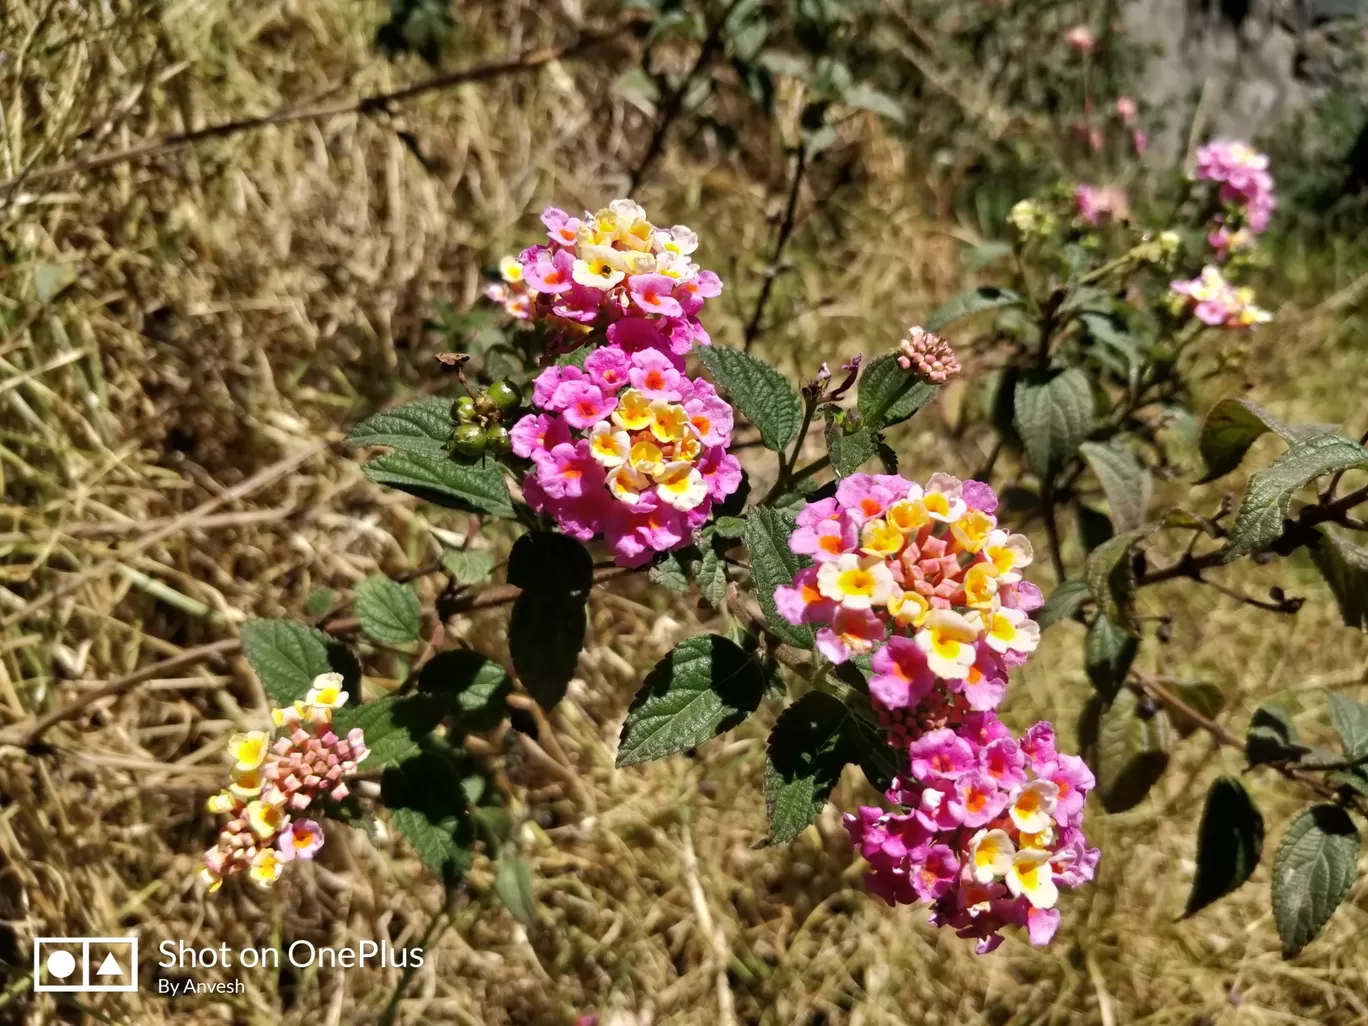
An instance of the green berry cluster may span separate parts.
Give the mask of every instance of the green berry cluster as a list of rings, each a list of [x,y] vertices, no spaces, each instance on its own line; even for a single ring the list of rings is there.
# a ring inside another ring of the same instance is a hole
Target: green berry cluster
[[[522,394],[518,387],[509,381],[501,379],[493,383],[482,393],[464,395],[455,400],[452,407],[452,415],[456,425],[450,444],[453,455],[472,460],[488,455],[502,456],[511,450],[511,441],[505,420],[511,421],[522,402]]]

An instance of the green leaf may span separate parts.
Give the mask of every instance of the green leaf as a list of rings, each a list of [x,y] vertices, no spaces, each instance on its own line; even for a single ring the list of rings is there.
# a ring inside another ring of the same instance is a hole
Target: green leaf
[[[451,576],[456,585],[467,586],[487,581],[492,574],[496,560],[494,554],[487,550],[471,549],[467,550],[447,549],[442,556],[442,566]]]
[[[870,111],[900,124],[906,123],[906,112],[898,102],[887,94],[863,85],[856,85],[846,90],[842,100],[845,105]]]
[[[1331,693],[1329,699],[1329,713],[1331,722],[1340,738],[1344,755],[1351,760],[1368,757],[1368,706],[1356,702],[1338,693]]]
[[[740,723],[758,707],[765,686],[761,667],[736,644],[718,635],[700,635],[680,643],[650,671],[629,711],[621,733],[616,765],[623,767],[654,760],[695,747]]]
[[[460,768],[450,756],[439,748],[426,748],[400,764],[386,769],[381,782],[382,799],[389,811],[391,822],[405,837],[426,866],[449,886],[457,882],[471,864],[474,834],[464,793],[460,785]]]
[[[240,631],[243,654],[259,677],[268,695],[281,707],[303,699],[318,675],[333,672],[341,673],[352,700],[359,699],[360,668],[355,658],[346,648],[324,633],[300,623],[284,620],[258,619],[245,622]]]
[[[77,279],[76,270],[67,264],[44,262],[36,265],[33,274],[33,282],[35,295],[41,305],[45,306],[49,304],[69,285]]]
[[[961,255],[961,261],[965,269],[969,271],[978,271],[1012,255],[1015,250],[1011,243],[1000,240],[986,240],[965,250]]]
[[[1266,469],[1253,476],[1247,489],[1228,542],[1221,554],[1221,561],[1225,563],[1268,548],[1281,537],[1293,495],[1318,477],[1339,471],[1368,466],[1368,449],[1347,437],[1326,433],[1315,435],[1295,442]]]
[[[811,627],[791,625],[778,614],[773,594],[778,586],[791,584],[794,576],[800,568],[810,565],[810,561],[793,553],[789,546],[789,538],[796,524],[796,518],[787,512],[767,507],[756,507],[747,517],[743,536],[750,558],[749,568],[755,596],[766,616],[768,630],[783,641],[796,646],[811,649],[814,643],[814,633]]]
[[[499,858],[495,871],[494,888],[496,894],[515,919],[525,926],[532,926],[536,921],[536,901],[533,886],[532,868],[529,862],[521,857],[505,855]]]
[[[451,400],[435,397],[426,397],[375,413],[353,427],[344,440],[344,444],[354,447],[375,446],[387,446],[396,450],[444,457],[455,426],[451,412]]]
[[[1108,699],[1117,694],[1123,683],[1138,650],[1138,640],[1121,626],[1114,623],[1099,611],[1090,627],[1085,639],[1085,658],[1087,675],[1098,693]]]
[[[1189,707],[1209,720],[1213,720],[1221,711],[1225,703],[1225,694],[1217,684],[1197,681],[1172,683],[1169,687],[1173,694]],[[1166,712],[1180,738],[1186,738],[1200,728],[1200,724],[1189,716],[1175,709],[1170,708]]]
[[[1086,556],[1103,544],[1115,537],[1116,532],[1109,516],[1087,504],[1080,502],[1075,508],[1080,547]]]
[[[1061,371],[1034,371],[1026,373],[1016,384],[1014,399],[1014,425],[1021,439],[1032,468],[1043,481],[1052,482],[1056,474],[1076,452],[1093,428],[1094,418],[1094,400],[1088,378],[1076,367]]]
[[[1274,863],[1272,891],[1273,911],[1285,958],[1292,958],[1315,938],[1349,891],[1355,876],[1361,838],[1347,812],[1339,806],[1321,803],[1304,810],[1293,820],[1277,850]]]
[[[365,633],[376,640],[397,645],[412,643],[418,639],[422,624],[422,609],[420,600],[412,588],[393,580],[381,573],[367,577],[355,588],[353,608]]]
[[[1096,775],[1098,784],[1097,790],[1104,808],[1112,814],[1127,811],[1140,803],[1163,774],[1168,762],[1167,721],[1143,709],[1132,691],[1122,689],[1109,705],[1094,695],[1085,711],[1081,733],[1085,757]]]
[[[495,727],[505,717],[505,699],[512,689],[512,682],[503,666],[473,651],[456,649],[438,653],[421,667],[418,686],[420,692],[440,697],[458,718],[460,726],[467,731],[483,731]]]
[[[924,326],[927,331],[939,332],[948,325],[971,315],[991,310],[1022,305],[1023,301],[1019,295],[1009,290],[991,286],[983,286],[963,291],[953,296],[926,318]]]
[[[1114,442],[1106,443],[1083,442],[1079,447],[1079,452],[1100,483],[1109,505],[1112,522],[1118,532],[1125,532],[1141,526],[1147,520],[1152,497],[1152,477],[1149,471],[1130,450]]]
[[[584,345],[570,351],[562,353],[555,359],[555,365],[559,367],[574,366],[582,370],[588,357],[596,347],[592,345]]]
[[[656,105],[660,95],[658,86],[647,70],[638,64],[623,71],[612,83],[612,92],[649,117],[653,117],[656,112]]]
[[[1042,606],[1035,612],[1034,617],[1042,629],[1072,618],[1092,597],[1086,581],[1070,578],[1057,586]]]
[[[1209,790],[1198,830],[1195,876],[1184,913],[1187,918],[1241,886],[1253,872],[1260,860],[1264,836],[1264,822],[1243,785],[1234,778],[1223,776],[1216,779]]]
[[[832,407],[827,407],[825,414],[825,439],[832,468],[837,477],[845,477],[855,472],[878,453],[874,433],[867,427],[861,427],[850,433],[846,432],[837,420],[837,411]]]
[[[1339,607],[1344,623],[1354,629],[1368,630],[1368,548],[1348,541],[1337,531],[1328,528],[1318,532],[1316,543],[1310,547],[1311,558],[1330,587]]]
[[[514,603],[508,627],[509,646],[515,670],[526,688],[544,709],[558,704],[575,672],[587,627],[586,601],[593,574],[592,558],[582,544],[567,536],[545,532],[535,532],[520,536],[509,556],[508,581],[524,589]]]
[[[709,545],[704,547],[702,554],[696,568],[696,578],[701,595],[719,612],[725,612],[727,607],[727,582],[725,560]]]
[[[1310,750],[1298,742],[1296,727],[1288,713],[1276,706],[1265,705],[1258,708],[1253,715],[1245,738],[1245,753],[1250,767],[1273,762],[1296,761]]]
[[[764,782],[769,824],[769,843],[788,843],[812,822],[824,806],[846,763],[857,759],[859,751],[846,728],[848,713],[840,699],[812,690],[789,706],[778,718],[768,740]]]
[[[763,444],[772,450],[781,451],[794,439],[802,418],[802,405],[798,395],[784,377],[770,365],[736,350],[715,344],[696,348],[696,352],[716,383],[746,418],[760,431]]]
[[[652,582],[679,593],[687,592],[690,586],[690,579],[685,565],[677,552],[672,551],[664,554],[663,558],[648,569],[648,577]]]
[[[1206,464],[1207,473],[1200,483],[1211,481],[1236,469],[1254,442],[1265,433],[1273,432],[1290,444],[1310,434],[1322,433],[1320,428],[1286,425],[1260,406],[1246,399],[1226,398],[1218,402],[1209,413],[1201,429],[1198,441],[1199,450]]]
[[[394,451],[369,462],[363,468],[365,475],[377,483],[389,485],[438,505],[462,510],[487,513],[511,520],[516,514],[502,470],[497,462],[488,458],[470,465],[461,464],[443,454],[406,451]]]
[[[370,754],[359,766],[368,770],[397,764],[415,753],[420,748],[420,742],[438,726],[446,712],[446,704],[435,696],[420,693],[407,695],[389,695],[371,702],[344,706],[333,715],[333,730],[340,736],[354,728],[362,728]]]
[[[745,521],[744,517],[726,516],[720,516],[715,522],[714,526],[717,536],[727,539],[741,539],[745,529]]]
[[[890,402],[907,381],[909,373],[899,365],[896,354],[886,353],[867,363],[862,370],[858,386],[857,408],[867,427],[875,431],[903,422],[932,402],[940,387],[919,379],[895,401]],[[877,424],[873,422],[876,414],[887,406],[886,411]]]
[[[309,617],[317,618],[322,616],[333,608],[337,599],[337,594],[332,588],[320,587],[310,591],[304,602],[304,611]]]
[[[1085,575],[1089,588],[1101,612],[1113,623],[1124,628],[1138,638],[1140,634],[1140,627],[1134,616],[1135,575],[1132,556],[1137,544],[1157,529],[1158,524],[1149,524],[1108,539],[1089,553],[1085,567]]]

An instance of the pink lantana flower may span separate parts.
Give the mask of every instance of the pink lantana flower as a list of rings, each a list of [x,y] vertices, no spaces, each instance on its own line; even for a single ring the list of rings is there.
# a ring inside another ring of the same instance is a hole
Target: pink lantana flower
[[[658,314],[668,317],[682,317],[685,313],[680,303],[673,295],[676,282],[674,278],[658,274],[638,274],[630,277],[627,282],[631,299],[639,309],[648,314]]]

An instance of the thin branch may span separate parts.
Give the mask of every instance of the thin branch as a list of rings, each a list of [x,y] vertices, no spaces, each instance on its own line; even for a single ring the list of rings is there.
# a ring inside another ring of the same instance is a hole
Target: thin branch
[[[800,141],[796,153],[796,165],[791,184],[784,216],[772,255],[766,270],[765,279],[750,318],[745,328],[743,349],[748,352],[760,332],[760,324],[769,301],[775,280],[779,273],[779,265],[785,248],[794,229],[799,195],[807,167],[807,154],[805,145]]]

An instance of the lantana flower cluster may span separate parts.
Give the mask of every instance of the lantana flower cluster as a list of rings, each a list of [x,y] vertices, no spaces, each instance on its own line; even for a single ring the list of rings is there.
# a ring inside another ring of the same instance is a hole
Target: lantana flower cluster
[[[1055,752],[1051,726],[1039,723],[1018,743],[993,713],[1005,694],[1009,668],[1022,663],[1039,642],[1039,628],[1028,614],[1042,603],[1040,592],[1021,575],[1033,558],[1029,541],[997,526],[997,498],[986,484],[937,473],[921,487],[896,475],[851,475],[841,482],[834,497],[807,504],[798,519],[789,547],[815,561],[775,594],[778,611],[791,623],[817,625],[817,648],[835,664],[863,654],[871,657],[870,697],[893,746],[907,753],[906,773],[895,779],[886,796],[905,813],[866,807],[845,819],[853,841],[870,864],[869,887],[890,903],[932,902],[934,921],[978,940],[980,953],[993,950],[1005,925],[1026,926],[1032,943],[1046,943],[1060,918],[1055,908],[1060,885],[1071,887],[1090,879],[1099,853],[1085,848],[1080,827],[1084,798],[1095,783],[1083,760]]]
[[[325,843],[321,823],[303,815],[322,796],[341,802],[350,792],[345,780],[369,754],[362,728],[354,728],[341,738],[332,731],[332,714],[348,700],[341,673],[325,673],[316,677],[304,700],[272,711],[274,725],[286,732],[277,737],[264,730],[232,735],[228,750],[234,761],[229,787],[208,799],[208,810],[229,816],[215,844],[205,854],[201,877],[213,893],[227,877],[243,870],[256,885],[267,888],[279,878],[286,862],[312,859]]]
[[[1174,280],[1169,287],[1179,306],[1192,302],[1194,315],[1205,324],[1217,327],[1241,328],[1271,321],[1271,314],[1254,303],[1255,293],[1251,287],[1232,285],[1216,265],[1206,265],[1198,277],[1190,280]]]
[[[501,305],[508,315],[519,320],[530,320],[533,315],[533,297],[529,294],[524,278],[522,265],[516,257],[506,256],[499,263],[501,281],[492,282],[485,287],[484,294],[488,299]]]
[[[1209,181],[1219,184],[1219,197],[1229,216],[1218,219],[1220,226],[1211,236],[1212,245],[1222,253],[1243,237],[1239,234],[1241,227],[1256,235],[1266,230],[1276,205],[1274,181],[1269,170],[1269,157],[1240,140],[1217,139],[1198,149],[1195,161],[1195,175],[1198,181]]]

